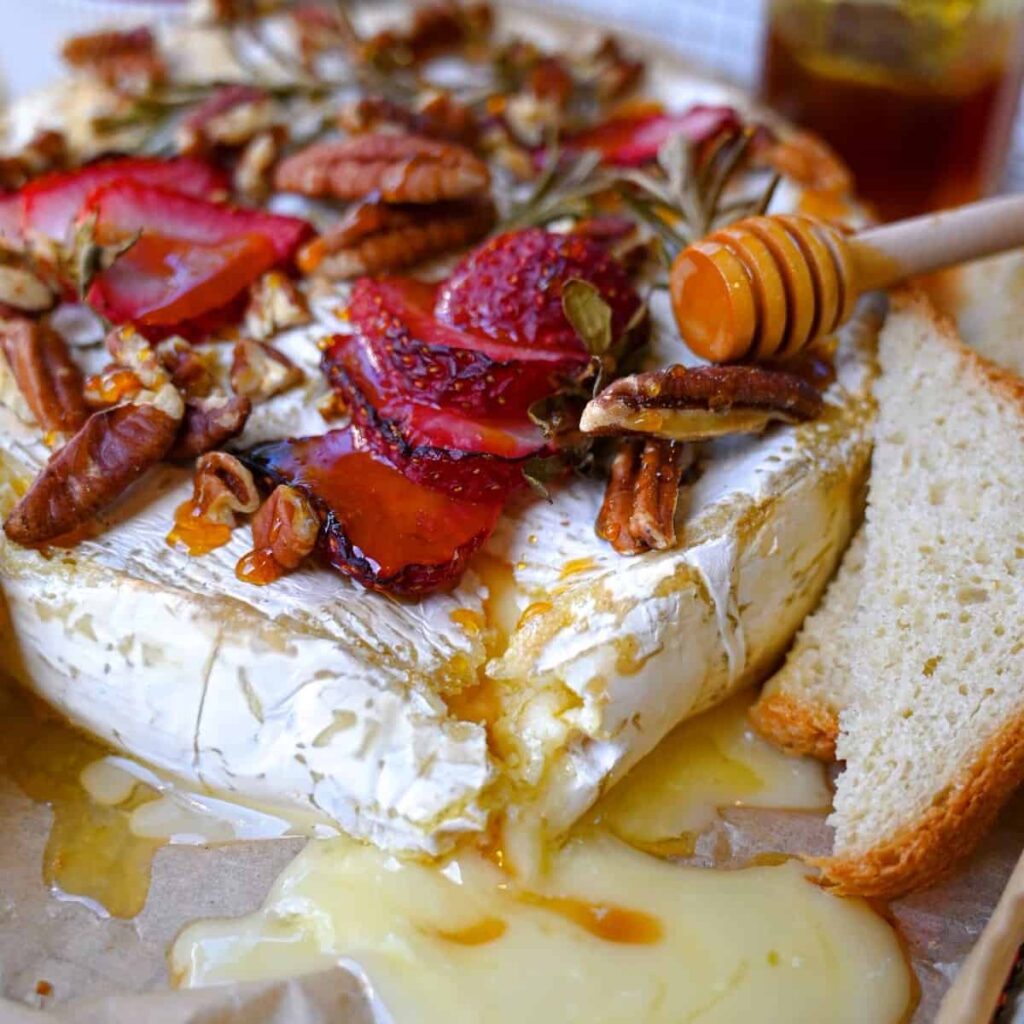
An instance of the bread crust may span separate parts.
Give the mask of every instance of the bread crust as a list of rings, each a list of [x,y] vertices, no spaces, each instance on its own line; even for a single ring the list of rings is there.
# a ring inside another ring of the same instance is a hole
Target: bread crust
[[[808,756],[827,762],[834,762],[839,726],[838,717],[833,709],[820,702],[801,700],[788,692],[774,692],[762,696],[749,712],[749,718],[757,731],[788,754]]]
[[[959,862],[970,853],[991,825],[1003,805],[1024,780],[1024,718],[1024,713],[1000,729],[984,746],[976,757],[958,776],[941,801],[932,806],[923,816],[886,842],[856,856],[812,858],[809,862],[821,869],[825,886],[840,895],[855,895],[891,899],[933,885],[948,875]]]

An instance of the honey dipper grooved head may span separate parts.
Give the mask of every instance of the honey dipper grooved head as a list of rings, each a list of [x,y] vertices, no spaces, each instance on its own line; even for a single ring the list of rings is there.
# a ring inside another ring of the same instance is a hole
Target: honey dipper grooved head
[[[696,354],[714,363],[794,356],[819,335],[830,332],[848,317],[856,297],[843,237],[836,228],[811,218],[798,216],[751,217],[716,232],[682,252],[672,263],[670,289],[673,312],[684,341]]]

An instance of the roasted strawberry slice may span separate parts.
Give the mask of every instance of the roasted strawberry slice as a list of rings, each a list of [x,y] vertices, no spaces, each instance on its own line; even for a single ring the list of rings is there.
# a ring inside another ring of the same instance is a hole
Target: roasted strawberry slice
[[[137,241],[106,270],[96,276],[87,298],[95,310],[117,323],[128,321],[155,327],[166,327],[194,320],[230,303],[251,283],[276,264],[288,259],[311,230],[303,220],[221,205],[133,182],[118,182],[94,192],[81,213],[83,217],[95,216],[95,238],[100,245],[114,245],[142,232]]]
[[[365,448],[358,427],[330,432],[320,437],[273,442],[256,447],[246,454],[245,461],[275,484],[288,483],[302,492],[325,518],[318,543],[331,565],[368,587],[398,595],[419,596],[457,583],[470,556],[491,534],[503,506],[500,498],[481,503],[459,500],[411,480],[380,455]]]
[[[23,232],[35,232],[59,241],[65,240],[72,224],[88,198],[94,191],[115,182],[128,182],[155,186],[186,195],[207,198],[224,189],[226,182],[221,172],[202,162],[186,158],[164,160],[141,158],[122,158],[97,163],[75,171],[54,173],[38,179],[20,192],[22,206],[21,225]]]
[[[544,438],[528,419],[511,424],[493,421],[476,421],[453,412],[448,414],[400,400],[389,401],[375,391],[360,365],[357,351],[343,343],[330,370],[330,381],[348,407],[367,447],[385,458],[412,481],[467,501],[502,501],[523,482],[522,467],[524,460],[545,449]]]
[[[606,163],[624,167],[634,167],[653,161],[664,143],[673,135],[682,134],[693,144],[707,141],[722,133],[736,133],[743,125],[733,107],[698,104],[679,114],[671,114],[658,112],[618,116],[575,134],[566,140],[566,150],[592,149],[599,151]]]
[[[582,235],[552,233],[537,227],[499,235],[465,257],[439,291],[436,307],[437,319],[458,329],[488,336],[522,349],[585,353],[583,345],[562,310],[562,290],[567,280],[581,279],[593,285],[612,309],[612,336],[621,337],[641,303],[624,269],[601,244]]]
[[[470,335],[435,320],[433,314],[436,286],[409,279],[362,279],[356,283],[349,309],[350,317],[359,334],[359,345],[366,349],[363,365],[380,393],[472,416],[493,416],[498,409],[506,417],[524,414],[533,402],[553,392],[587,361],[579,349],[563,352],[506,345],[483,336]],[[325,352],[325,370],[341,355],[336,344]]]

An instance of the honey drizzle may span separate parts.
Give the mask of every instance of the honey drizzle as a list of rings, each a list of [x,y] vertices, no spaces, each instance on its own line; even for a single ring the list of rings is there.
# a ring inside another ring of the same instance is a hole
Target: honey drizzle
[[[264,586],[274,582],[282,576],[284,571],[282,566],[276,561],[271,548],[255,549],[241,557],[236,566],[236,576],[240,581],[257,586]]]
[[[184,548],[191,557],[202,556],[227,544],[231,537],[231,528],[223,523],[213,522],[203,517],[193,500],[189,499],[176,508],[174,520],[175,524],[165,539],[170,546]]]
[[[582,928],[597,938],[608,942],[631,945],[652,945],[661,941],[665,932],[659,918],[648,913],[618,906],[613,904],[595,903],[568,897],[545,896],[529,892],[521,894],[520,898],[524,903],[559,915]]]
[[[42,874],[44,883],[66,894],[83,898],[103,908],[113,918],[132,918],[142,910],[148,895],[153,857],[165,840],[137,837],[130,828],[131,811],[159,795],[150,787],[138,782],[124,802],[112,807],[93,801],[79,779],[84,769],[110,752],[5,684],[0,697],[6,733],[4,747],[4,771],[30,799],[50,806],[53,818],[43,857]]]

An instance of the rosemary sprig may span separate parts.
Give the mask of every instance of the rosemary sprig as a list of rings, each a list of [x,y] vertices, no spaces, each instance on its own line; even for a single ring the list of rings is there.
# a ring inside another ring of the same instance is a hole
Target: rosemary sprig
[[[680,133],[666,140],[658,155],[658,173],[630,171],[621,173],[617,185],[623,200],[640,220],[662,239],[669,260],[683,248],[724,225],[745,217],[763,214],[768,207],[781,176],[774,173],[764,188],[753,194],[746,194],[727,199],[729,187],[733,184],[756,132],[756,127],[748,127],[736,136],[722,136],[711,142],[709,151],[703,154]]]
[[[513,208],[503,222],[502,230],[511,230],[528,226],[543,226],[564,217],[582,217],[589,213],[595,196],[613,187],[613,179],[600,169],[601,155],[594,151],[585,151],[577,155],[565,156],[556,143],[548,146],[544,168],[527,196]]]

